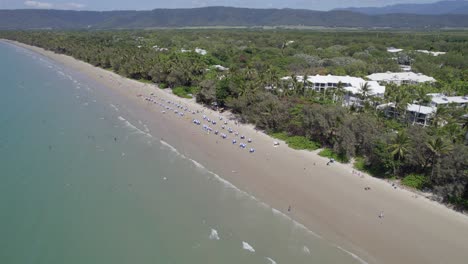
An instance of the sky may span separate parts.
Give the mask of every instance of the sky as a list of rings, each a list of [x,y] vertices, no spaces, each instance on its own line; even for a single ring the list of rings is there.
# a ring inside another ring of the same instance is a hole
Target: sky
[[[353,7],[382,6],[403,3],[424,3],[435,2],[439,0],[342,0],[36,0],[0,0],[0,9],[18,9],[22,8],[35,9],[60,9],[83,10],[149,10],[157,8],[188,8],[208,6],[227,6],[257,8],[293,8],[298,9],[329,10],[334,8]]]

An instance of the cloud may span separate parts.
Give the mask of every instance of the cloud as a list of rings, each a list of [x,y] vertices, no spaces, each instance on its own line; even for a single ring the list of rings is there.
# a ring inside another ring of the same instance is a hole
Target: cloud
[[[87,6],[86,5],[78,3],[71,2],[67,3],[66,3],[60,6],[63,9],[82,9]]]
[[[31,1],[25,1],[24,4],[25,5],[29,7],[38,8],[39,8],[45,9],[50,8],[48,9],[53,8],[53,4],[45,2]]]
[[[29,7],[41,9],[52,9],[52,8],[56,9],[71,10],[75,10],[82,9],[86,7],[86,5],[78,3],[73,2],[61,3],[54,4],[46,2],[32,1],[29,0],[24,2],[24,6],[25,5]]]

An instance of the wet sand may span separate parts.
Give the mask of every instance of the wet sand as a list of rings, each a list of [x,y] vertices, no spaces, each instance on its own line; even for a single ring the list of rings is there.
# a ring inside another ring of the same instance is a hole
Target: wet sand
[[[210,170],[262,201],[287,214],[324,239],[347,251],[354,253],[368,263],[466,263],[468,256],[468,217],[422,197],[416,198],[414,193],[399,188],[395,190],[389,183],[366,175],[361,177],[352,173],[352,168],[348,165],[338,164],[326,165],[327,159],[321,157],[312,152],[292,150],[282,142],[277,148],[273,146],[274,139],[253,129],[250,125],[235,125],[232,120],[227,126],[254,141],[244,149],[239,148],[238,143],[247,141],[237,138],[236,146],[230,142],[235,136],[219,128],[222,124],[218,114],[197,104],[193,100],[181,99],[155,86],[127,79],[109,71],[97,68],[68,56],[56,54],[39,48],[17,43],[13,43],[43,55],[68,67],[83,73],[117,93],[122,95],[122,100],[127,104],[137,109],[134,114],[147,123],[150,130],[178,149],[180,153],[202,164]],[[205,115],[217,121],[217,125],[212,125],[213,129],[227,134],[229,138],[224,140],[212,133],[208,134],[199,126],[193,124],[191,119],[196,118],[203,122],[202,113],[194,115],[187,113],[182,117],[152,102],[143,100],[152,93],[162,103],[162,99],[176,102],[193,110],[204,111]],[[250,147],[255,147],[255,153],[247,152]],[[368,186],[372,189],[367,191],[363,189]],[[383,218],[378,217],[383,210]],[[224,119],[229,117],[227,112]]]

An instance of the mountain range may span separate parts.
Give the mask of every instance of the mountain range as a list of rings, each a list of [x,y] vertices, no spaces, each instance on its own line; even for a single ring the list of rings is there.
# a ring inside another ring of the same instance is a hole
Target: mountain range
[[[223,7],[205,7],[203,8],[181,9],[157,9],[149,11],[85,11],[28,9],[8,10],[0,10],[0,30],[19,29],[127,29],[169,27],[235,26],[308,26],[331,27],[384,28],[421,29],[442,28],[453,28],[468,27],[468,14],[443,14],[437,15],[393,14],[371,15],[355,12],[338,10],[330,11],[318,11],[299,9],[258,9]]]
[[[337,10],[343,10],[361,13],[369,15],[396,14],[409,14],[430,15],[453,14],[468,14],[468,1],[462,0],[455,1],[442,1],[433,3],[421,4],[400,4],[392,5],[381,7],[364,7],[358,8],[352,7],[348,8],[334,9]]]

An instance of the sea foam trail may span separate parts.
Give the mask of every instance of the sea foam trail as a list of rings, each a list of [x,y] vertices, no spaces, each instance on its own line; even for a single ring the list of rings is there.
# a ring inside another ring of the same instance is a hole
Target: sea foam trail
[[[265,257],[270,263],[271,264],[277,264],[272,258],[266,257]]]
[[[242,241],[242,245],[243,249],[253,253],[254,251],[255,253],[255,250],[251,245],[244,241]]]
[[[114,104],[110,104],[110,105],[115,111],[119,111],[119,110]]]
[[[267,208],[271,208],[272,212],[276,215],[279,215],[293,222],[295,226],[320,239],[324,239],[321,236],[315,233],[303,225],[296,221],[286,214],[272,207],[265,203],[260,201],[255,197],[251,195],[246,192],[241,190],[234,185],[228,181],[224,179],[215,173],[206,169],[203,165],[192,159],[188,158],[182,154],[174,147],[165,141],[161,140],[161,144],[167,147],[172,151],[181,157],[189,160],[197,167],[204,170],[209,173],[213,175],[217,180],[224,184],[224,186],[233,189],[242,195],[249,197],[258,203],[258,204]],[[355,254],[344,249],[336,245],[336,248],[340,249],[354,258],[363,264],[369,264]],[[249,249],[244,248],[244,244],[248,246],[255,252],[255,250],[247,243],[243,241],[243,247],[246,251]],[[304,245],[303,252],[310,254],[310,250]]]
[[[124,122],[126,126],[130,128],[136,132],[136,133],[148,136],[148,137],[152,137],[152,135],[148,133],[147,133],[140,129],[135,126],[127,120],[121,116],[118,116],[118,119]]]
[[[368,264],[368,263],[355,254],[344,249],[339,246],[336,246],[336,248],[337,248],[348,254],[352,257],[357,260],[362,264]]]
[[[220,238],[218,234],[217,230],[213,229],[211,229],[211,234],[210,232],[209,238],[212,240],[220,240]]]
[[[306,254],[310,255],[310,249],[306,246],[303,247],[303,252]]]

